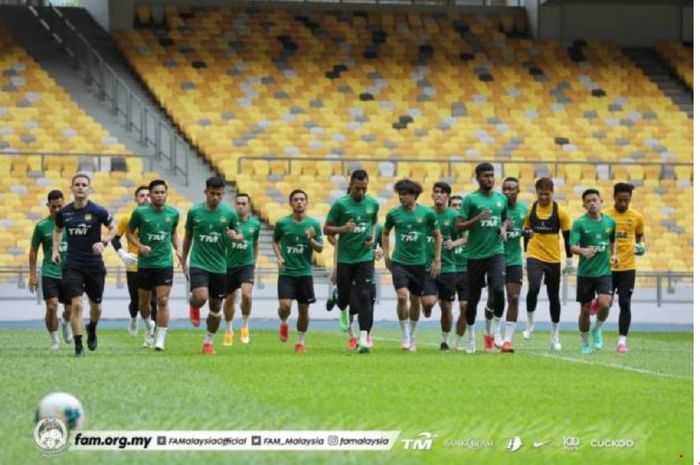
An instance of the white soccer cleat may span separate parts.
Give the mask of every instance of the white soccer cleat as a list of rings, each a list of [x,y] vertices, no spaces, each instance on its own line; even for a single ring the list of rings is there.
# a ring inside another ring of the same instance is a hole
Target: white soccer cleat
[[[526,327],[524,331],[523,332],[523,338],[526,340],[530,340],[533,336],[535,329],[535,325],[533,324],[526,323]]]
[[[152,334],[152,333],[147,332],[145,338],[144,342],[143,347],[149,349],[147,348],[152,348],[154,344],[154,338]]]
[[[410,336],[408,337],[404,337],[402,340],[401,345],[401,349],[404,350],[409,350],[411,346],[411,340]]]
[[[476,353],[475,341],[473,339],[471,340],[467,340],[466,345],[465,352],[468,354],[472,354]]]
[[[70,322],[62,321],[61,323],[62,329],[62,333],[64,341],[67,344],[71,344],[73,341],[73,335],[71,327],[69,323]]]
[[[137,335],[138,331],[138,323],[136,318],[130,318],[128,325],[128,332],[130,336],[134,337]]]
[[[156,337],[156,341],[154,347],[156,351],[162,351],[164,350],[165,340],[166,333],[163,331],[159,331]]]
[[[414,353],[417,352],[417,342],[415,336],[411,336],[409,340],[410,341],[409,348],[409,352],[410,352]]]
[[[53,341],[50,346],[50,350],[54,351],[58,351],[60,348],[60,344],[58,340],[54,341]]]
[[[494,346],[500,349],[503,346],[504,340],[500,330],[497,330],[494,335]]]
[[[551,339],[551,347],[553,351],[560,352],[562,348],[561,342],[560,341],[558,337],[554,336]]]

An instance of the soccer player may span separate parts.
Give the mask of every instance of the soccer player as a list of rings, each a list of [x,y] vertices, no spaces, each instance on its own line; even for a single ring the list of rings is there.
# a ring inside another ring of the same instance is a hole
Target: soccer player
[[[224,346],[232,346],[234,337],[233,326],[235,292],[241,288],[241,310],[242,318],[240,332],[241,343],[248,344],[250,340],[248,324],[252,306],[252,292],[254,281],[254,274],[258,253],[258,242],[261,225],[258,219],[251,215],[251,200],[249,195],[245,193],[237,193],[235,200],[235,207],[238,217],[239,230],[244,238],[238,242],[232,242],[228,250],[227,259],[227,295],[224,302],[225,331],[224,338]]]
[[[441,351],[450,350],[448,341],[453,321],[451,309],[456,291],[457,270],[454,250],[466,242],[465,237],[457,238],[454,231],[458,212],[448,206],[449,199],[451,192],[451,186],[444,182],[436,182],[433,186],[432,196],[434,203],[433,209],[442,239],[441,267],[440,274],[434,278],[430,273],[426,273],[421,303],[424,315],[429,319],[433,307],[438,299],[441,313],[442,340],[440,346]],[[431,266],[433,258],[431,245],[433,237],[428,235],[428,247],[426,247],[426,266]]]
[[[82,296],[84,292],[88,295],[90,306],[90,320],[87,326],[87,345],[89,350],[95,351],[98,343],[96,330],[101,314],[101,307],[106,271],[102,257],[105,247],[110,243],[116,232],[112,217],[105,208],[88,199],[91,181],[87,174],[79,173],[72,177],[71,185],[74,201],[63,207],[56,215],[52,249],[52,262],[58,264],[61,260],[60,246],[65,228],[66,234],[67,250],[62,281],[67,298],[71,299],[71,324],[74,340],[75,355],[79,357],[84,355],[82,340],[83,322]],[[102,239],[101,226],[107,227],[109,231],[107,237]]]
[[[213,339],[220,325],[223,299],[227,293],[226,273],[227,269],[226,256],[229,241],[239,241],[244,238],[237,231],[237,216],[233,209],[221,202],[225,192],[225,184],[223,179],[215,175],[206,180],[204,193],[206,197],[206,201],[193,206],[188,212],[186,221],[182,255],[184,268],[190,282],[190,322],[197,328],[200,324],[200,309],[208,300],[209,304],[209,312],[207,320],[207,331],[202,348],[203,354],[215,354]],[[192,251],[188,266],[186,260]]]
[[[506,316],[506,327],[505,340],[501,340],[500,322],[496,323],[494,345],[501,348],[501,352],[514,352],[512,340],[516,328],[518,313],[519,299],[523,277],[522,243],[523,239],[523,224],[529,210],[524,203],[517,200],[520,190],[517,178],[509,177],[503,181],[502,192],[508,198],[507,215],[510,224],[505,245],[506,273],[506,290],[508,305]],[[489,295],[489,302],[487,306],[491,308],[493,295]]]
[[[327,216],[322,232],[328,236],[338,235],[336,250],[337,254],[337,304],[340,310],[339,322],[341,330],[348,331],[350,327],[350,322],[348,306],[354,283],[358,283],[354,290],[358,293],[360,336],[359,344],[361,353],[368,351],[368,341],[367,337],[373,321],[373,308],[371,300],[371,284],[374,278],[374,248],[377,217],[379,206],[377,200],[366,194],[369,181],[367,173],[363,170],[356,170],[351,174],[349,194],[338,199],[332,206]]]
[[[298,340],[295,346],[295,351],[299,353],[305,352],[305,336],[308,329],[309,319],[309,305],[316,300],[313,286],[312,265],[312,251],[319,253],[323,250],[323,242],[321,226],[317,220],[306,215],[308,200],[306,192],[300,189],[294,189],[289,196],[289,202],[293,213],[282,218],[275,223],[272,247],[278,262],[279,271],[278,282],[278,292],[280,325],[279,334],[281,342],[286,342],[288,338],[288,327],[287,320],[291,312],[292,301],[296,299],[299,313],[297,323]]]
[[[612,300],[612,278],[610,266],[611,258],[614,266],[619,266],[616,247],[616,224],[612,218],[602,213],[602,201],[599,191],[595,189],[586,189],[582,195],[583,205],[587,212],[573,222],[571,237],[571,251],[579,257],[577,276],[577,301],[582,305],[578,321],[582,345],[582,354],[587,355],[592,353],[589,337],[590,321],[590,309],[591,301],[597,296],[598,310],[592,332],[594,350],[601,350],[603,346],[603,340],[601,328],[608,315]]]
[[[420,301],[425,281],[425,260],[428,236],[433,236],[433,261],[429,271],[434,278],[439,274],[441,267],[441,254],[442,240],[434,211],[430,208],[417,204],[417,200],[422,191],[420,184],[408,179],[403,179],[394,184],[394,190],[399,196],[400,206],[393,208],[387,213],[382,235],[382,247],[384,251],[386,269],[391,271],[393,284],[397,294],[397,315],[403,334],[401,348],[413,352],[417,350],[415,332],[420,316]],[[395,251],[391,252],[390,233],[395,226]]]
[[[489,163],[480,163],[475,170],[475,176],[480,188],[464,198],[456,225],[456,232],[469,230],[469,239],[466,246],[467,262],[468,293],[469,297],[467,305],[467,334],[466,353],[475,353],[475,322],[478,302],[480,298],[482,284],[487,275],[489,291],[493,296],[493,313],[486,313],[486,332],[484,336],[484,348],[488,353],[494,350],[492,327],[493,316],[500,319],[503,315],[505,302],[504,288],[505,268],[504,243],[509,222],[507,218],[507,199],[502,193],[493,191],[494,181],[494,167]]]
[[[127,240],[127,249],[122,248],[121,237],[126,235],[131,214],[130,212],[121,216],[117,222],[117,232],[112,242],[113,247],[118,254],[120,258],[126,266],[127,286],[130,298],[128,309],[129,309],[130,318],[128,329],[130,335],[136,336],[138,329],[137,317],[139,313],[138,278],[138,249],[134,244]],[[149,202],[149,191],[148,186],[142,185],[135,190],[134,199],[137,207]],[[156,303],[154,298],[152,302],[152,310],[151,315],[154,322],[156,318]]]
[[[602,211],[605,215],[611,217],[616,223],[616,241],[619,264],[612,267],[612,291],[618,293],[620,312],[618,327],[619,336],[616,350],[620,353],[627,353],[627,337],[631,322],[631,297],[634,289],[635,279],[635,256],[643,256],[646,251],[644,240],[644,223],[642,215],[637,211],[629,207],[632,197],[634,186],[627,183],[616,183],[614,187],[614,206]]]
[[[553,200],[554,185],[552,179],[544,177],[537,180],[535,186],[537,197],[537,201],[533,204],[525,221],[527,259],[526,264],[528,279],[528,292],[526,298],[527,320],[523,335],[526,340],[530,339],[534,331],[534,313],[536,309],[538,296],[543,278],[548,293],[550,316],[552,325],[551,334],[551,346],[554,351],[561,351],[559,332],[559,325],[561,310],[559,292],[561,277],[561,254],[559,233],[563,236],[566,255],[566,260],[563,272],[567,274],[573,272],[572,254],[569,244],[571,225],[571,219],[566,209]]]
[[[65,291],[61,285],[62,275],[61,266],[51,262],[53,241],[53,231],[55,227],[55,219],[58,212],[64,205],[64,197],[62,192],[58,190],[52,190],[47,197],[47,206],[49,210],[49,215],[37,223],[33,231],[29,255],[29,289],[32,293],[38,291],[37,261],[38,251],[40,244],[43,252],[43,258],[41,272],[41,288],[46,307],[45,324],[50,336],[52,350],[59,350],[59,345],[57,312],[59,303],[64,305],[63,317],[61,323],[63,338],[66,343],[71,343],[73,339],[70,323],[70,299],[66,298]],[[67,246],[64,234],[60,244],[61,259],[64,260]]]
[[[464,245],[459,246],[454,249],[455,261],[455,266],[457,274],[456,281],[456,290],[459,306],[459,316],[455,326],[455,336],[454,349],[458,351],[464,350],[463,338],[466,332],[466,313],[468,298],[468,285],[467,268],[466,241],[468,237],[467,232],[463,233]],[[458,195],[450,196],[450,207],[457,212],[461,211],[461,206],[463,201],[463,197]]]
[[[138,248],[138,288],[139,308],[145,327],[145,348],[155,347],[158,352],[164,350],[165,341],[169,320],[169,308],[168,303],[173,281],[173,248],[181,265],[182,260],[179,250],[179,242],[176,228],[179,222],[179,211],[167,203],[168,186],[164,180],[157,179],[150,182],[148,188],[151,201],[139,207],[132,213],[128,226],[127,234],[128,240]],[[155,321],[151,318],[151,308],[152,294],[155,289],[157,308],[157,317]],[[154,327],[156,331],[154,346]]]

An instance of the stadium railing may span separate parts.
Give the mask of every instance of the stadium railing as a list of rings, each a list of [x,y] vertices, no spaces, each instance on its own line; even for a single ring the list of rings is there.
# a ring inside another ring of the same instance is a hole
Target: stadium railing
[[[121,158],[125,159],[130,158],[137,158],[148,164],[143,166],[147,168],[149,172],[153,172],[153,157],[149,155],[125,153],[89,153],[67,152],[2,152],[2,157],[39,157],[42,170],[48,170],[47,158],[61,157],[70,158],[88,158],[94,160],[93,166],[95,171],[120,171],[112,166],[112,160]]]
[[[183,177],[185,184],[189,186],[189,160],[192,150],[167,120],[150,109],[103,58],[100,54],[63,14],[55,6],[43,7],[28,6],[28,8],[44,28],[62,48],[67,53],[75,67],[83,70],[85,82],[96,85],[102,99],[108,101],[114,114],[120,117],[127,130],[134,130],[138,132],[140,141],[143,145],[154,149],[154,154],[157,159],[163,158],[169,163],[171,174]]]

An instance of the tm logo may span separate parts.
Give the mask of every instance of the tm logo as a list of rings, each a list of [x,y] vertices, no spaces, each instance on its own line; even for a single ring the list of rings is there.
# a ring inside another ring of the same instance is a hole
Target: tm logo
[[[408,242],[416,242],[418,241],[420,236],[418,231],[412,231],[407,234],[400,234],[400,237],[401,241]]]
[[[209,243],[218,243],[221,236],[221,234],[217,232],[209,232],[209,233],[205,235],[200,233],[199,238],[200,242]]]
[[[413,450],[431,450],[433,441],[437,436],[429,432],[421,432],[416,439],[406,439],[402,440],[404,449]]]

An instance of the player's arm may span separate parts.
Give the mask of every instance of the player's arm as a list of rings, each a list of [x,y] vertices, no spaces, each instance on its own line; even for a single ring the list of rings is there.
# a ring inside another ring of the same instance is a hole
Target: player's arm
[[[644,255],[646,251],[645,239],[644,230],[644,223],[641,215],[638,219],[637,224],[635,230],[635,242],[634,251],[635,255],[640,256]]]
[[[180,264],[184,267],[184,263],[182,255],[180,251],[180,247],[179,234],[177,230],[177,221],[173,226],[171,237],[171,242],[177,259]]]
[[[141,243],[140,239],[136,233],[136,230],[141,226],[140,217],[136,210],[134,211],[131,216],[126,232],[127,240],[131,243],[137,248],[140,255],[147,255],[151,252],[151,248]]]
[[[382,232],[381,245],[384,252],[384,256],[385,264],[387,270],[391,270],[392,261],[391,260],[391,253],[390,232],[393,227],[393,223],[390,218],[388,214]]]
[[[334,248],[333,255],[333,259],[332,272],[330,278],[331,283],[336,284],[337,282],[337,259],[338,253],[337,240],[335,235],[327,235],[328,241]]]
[[[51,261],[57,265],[60,261],[60,245],[63,234],[64,227],[63,229],[62,223],[59,227],[59,221],[60,215],[56,219],[56,223],[53,231],[52,238],[52,254]]]
[[[591,247],[580,247],[580,228],[578,224],[574,223],[571,232],[571,242],[570,249],[573,254],[582,256],[588,259],[592,258],[595,254],[595,249]]]
[[[613,221],[613,225],[611,233],[609,237],[610,237],[611,260],[612,260],[613,266],[617,267],[619,264],[619,259],[617,253],[617,246],[618,242],[616,239],[616,225]]]
[[[434,242],[433,245],[433,261],[431,267],[431,274],[434,278],[440,274],[441,264],[442,237],[439,228],[436,223],[433,233]]]
[[[566,256],[565,265],[563,272],[567,274],[572,274],[575,270],[573,263],[573,253],[571,249],[571,235],[572,223],[568,213],[564,208],[559,208],[558,213],[561,227],[561,231],[564,241],[564,247]]]
[[[490,218],[491,214],[490,209],[484,209],[475,216],[469,219],[470,210],[471,206],[469,197],[466,197],[463,202],[460,212],[455,224],[455,232],[458,233],[470,229],[479,222]]]
[[[29,251],[28,262],[29,260],[29,281],[28,285],[30,292],[34,293],[38,288],[37,262],[38,251],[38,247],[36,247],[32,244]]]
[[[340,206],[338,203],[334,203],[331,208],[324,223],[322,231],[324,235],[328,236],[332,235],[348,233],[354,231],[355,227],[354,219],[351,217],[345,225],[339,226],[337,224],[340,218]]]
[[[313,251],[318,252],[316,253],[321,253],[323,249],[323,241],[322,237],[321,228],[318,224],[313,227],[307,228],[307,235],[309,243]]]
[[[279,222],[275,224],[273,235],[273,239],[272,246],[273,252],[276,257],[279,269],[284,271],[285,265],[285,260],[281,250],[280,242],[281,242],[283,236],[283,232],[282,227]]]

